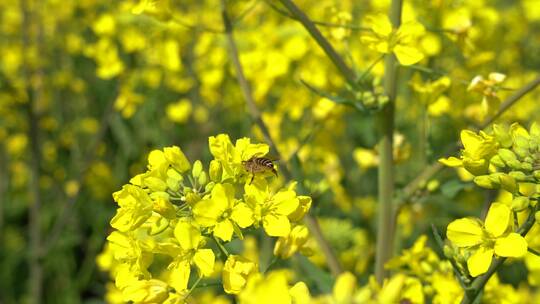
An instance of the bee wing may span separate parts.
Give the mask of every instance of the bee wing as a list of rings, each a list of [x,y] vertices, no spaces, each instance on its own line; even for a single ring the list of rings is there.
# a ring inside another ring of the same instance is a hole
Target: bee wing
[[[274,155],[268,154],[263,157],[270,159],[268,160],[270,160],[274,162],[277,161],[281,160],[280,159],[279,157]]]

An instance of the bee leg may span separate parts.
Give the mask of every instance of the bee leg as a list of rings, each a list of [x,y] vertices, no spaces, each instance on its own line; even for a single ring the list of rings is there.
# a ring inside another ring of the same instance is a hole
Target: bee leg
[[[252,174],[251,181],[250,179],[249,185],[251,185],[254,179],[255,175],[256,174]]]

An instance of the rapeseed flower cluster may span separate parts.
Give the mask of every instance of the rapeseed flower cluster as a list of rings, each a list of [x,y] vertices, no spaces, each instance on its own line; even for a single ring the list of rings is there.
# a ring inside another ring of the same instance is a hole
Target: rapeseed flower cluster
[[[221,273],[221,280],[225,293],[236,294],[245,289],[240,298],[241,303],[250,303],[244,294],[258,293],[260,277],[258,261],[253,261],[241,255],[229,253],[226,244],[235,239],[243,240],[244,234],[261,227],[269,237],[279,237],[275,249],[275,255],[286,259],[303,248],[309,236],[307,228],[300,223],[311,206],[311,197],[298,195],[295,190],[295,183],[275,191],[267,179],[268,175],[260,174],[251,175],[242,164],[254,157],[264,157],[270,148],[264,144],[253,144],[249,138],[241,138],[233,144],[227,134],[209,137],[210,152],[214,157],[207,172],[200,161],[190,162],[180,148],[175,146],[153,151],[148,155],[148,170],[132,178],[129,183],[112,195],[119,206],[110,224],[115,230],[108,237],[107,249],[98,262],[104,268],[109,269],[115,281],[115,286],[123,301],[131,301],[135,303],[183,303],[203,279],[213,277]],[[269,275],[268,280],[277,284],[281,281]]]

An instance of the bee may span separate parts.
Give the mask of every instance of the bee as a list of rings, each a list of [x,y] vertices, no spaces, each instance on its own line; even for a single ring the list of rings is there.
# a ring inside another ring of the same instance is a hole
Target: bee
[[[277,176],[278,175],[273,160],[269,158],[265,157],[255,157],[255,156],[250,158],[250,159],[246,161],[242,161],[244,168],[247,172],[251,173],[252,176],[249,185],[253,182],[254,178],[257,173],[271,172]]]

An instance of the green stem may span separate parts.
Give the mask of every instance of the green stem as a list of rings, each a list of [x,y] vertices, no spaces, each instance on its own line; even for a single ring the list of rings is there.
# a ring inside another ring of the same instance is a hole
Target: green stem
[[[279,259],[278,257],[274,255],[268,265],[264,271],[264,273],[267,273],[274,265]]]
[[[217,245],[220,251],[223,255],[226,258],[224,259],[225,261],[227,257],[228,259],[229,253],[227,250],[215,236],[212,236],[213,239]]]
[[[36,110],[36,104],[40,102],[43,94],[41,83],[43,81],[31,81],[38,79],[43,80],[43,71],[39,68],[32,68],[25,59],[23,63],[24,86],[27,92],[28,100],[26,107],[28,126],[27,134],[30,141],[30,155],[29,159],[30,177],[28,180],[28,191],[30,194],[30,200],[28,210],[28,265],[29,269],[28,286],[28,297],[27,302],[37,304],[43,302],[43,268],[41,256],[42,249],[41,212],[42,201],[39,182],[41,161],[39,123],[40,117]],[[40,6],[32,8],[32,4],[25,0],[20,1],[20,12],[22,17],[21,30],[21,37],[23,48],[25,55],[33,46],[37,46],[38,50],[41,51],[43,34],[41,24],[42,19],[39,13]],[[32,27],[37,25],[39,26],[39,30],[37,34],[32,35]]]
[[[382,60],[383,60],[385,56],[384,54],[380,56],[375,60],[375,61],[371,63],[368,67],[358,78],[357,82],[361,82],[371,71],[375,66],[378,63]]]
[[[540,252],[536,250],[529,247],[528,250],[529,252],[535,255],[540,257]]]
[[[380,160],[378,170],[378,204],[377,239],[375,263],[375,275],[377,280],[381,285],[387,274],[383,266],[390,259],[393,253],[393,246],[395,225],[392,217],[393,213],[394,172],[393,149],[394,118],[395,102],[397,91],[398,62],[393,54],[385,57],[385,67],[384,84],[385,92],[389,99],[389,101],[384,108],[377,116],[377,127],[379,131],[379,141],[378,143]],[[402,0],[393,0],[391,5],[390,18],[394,28],[399,28],[401,21]]]
[[[350,24],[340,24],[328,22],[313,20],[312,21],[313,23],[320,26],[332,28],[343,28],[355,31],[369,31],[370,29],[366,27],[363,27]],[[280,8],[271,2],[272,0],[264,0],[266,4],[272,8],[273,10],[286,17],[295,20],[299,20],[286,11]]]
[[[184,299],[187,299],[191,294],[197,287],[201,280],[202,280],[202,276],[199,276],[198,278],[192,286],[184,296]]]

